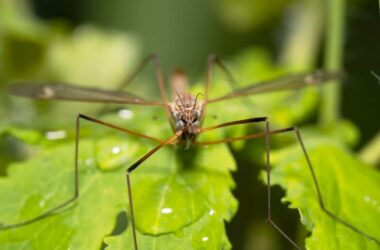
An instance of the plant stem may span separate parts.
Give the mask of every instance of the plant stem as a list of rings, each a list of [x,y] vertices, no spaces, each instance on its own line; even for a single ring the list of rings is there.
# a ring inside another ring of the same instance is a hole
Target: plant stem
[[[324,6],[323,1],[317,0],[304,0],[288,10],[291,13],[285,21],[290,24],[287,33],[279,60],[279,64],[283,65],[289,68],[293,71],[298,71],[303,72],[314,68],[318,50],[319,49],[323,28],[324,21],[323,14]]]
[[[345,9],[345,0],[325,0],[327,12],[326,35],[326,41],[325,60],[324,64],[327,71],[338,71],[342,69],[343,53],[344,25]],[[322,92],[322,105],[319,117],[320,122],[322,126],[331,126],[339,120],[340,116],[340,101],[341,87],[338,83],[338,81],[334,81],[333,84],[329,84],[323,87]]]

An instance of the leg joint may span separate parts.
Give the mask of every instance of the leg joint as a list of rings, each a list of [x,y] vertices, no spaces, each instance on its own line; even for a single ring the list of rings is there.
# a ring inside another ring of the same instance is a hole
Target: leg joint
[[[77,119],[83,118],[84,119],[88,119],[88,116],[81,113],[78,113],[77,115]]]
[[[268,122],[269,120],[269,118],[267,117],[255,117],[257,118],[253,118],[247,119],[251,122]]]

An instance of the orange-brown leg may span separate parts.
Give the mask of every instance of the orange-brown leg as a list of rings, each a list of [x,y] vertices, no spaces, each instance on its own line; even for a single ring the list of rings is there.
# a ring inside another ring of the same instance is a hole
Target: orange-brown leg
[[[117,88],[118,90],[122,90],[126,88],[142,71],[148,64],[149,62],[153,61],[155,65],[155,73],[157,82],[162,100],[165,105],[166,114],[171,127],[173,132],[175,132],[175,125],[172,119],[171,113],[168,104],[168,99],[165,91],[165,87],[163,75],[160,60],[158,55],[154,53],[152,53],[146,57],[130,74]],[[100,114],[102,114],[107,110],[105,109],[104,109],[100,111]]]

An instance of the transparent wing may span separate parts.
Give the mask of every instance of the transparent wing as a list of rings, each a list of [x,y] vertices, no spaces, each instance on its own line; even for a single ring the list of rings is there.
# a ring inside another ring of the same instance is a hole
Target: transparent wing
[[[304,87],[309,86],[317,85],[325,83],[331,80],[338,79],[343,77],[343,72],[328,72],[319,70],[312,73],[308,73],[298,74],[289,75],[260,83],[255,84],[245,87],[236,89],[226,95],[212,99],[208,101],[210,103],[244,96],[248,96],[258,94],[279,91],[295,89]]]
[[[116,103],[161,106],[165,104],[163,102],[155,101],[149,101],[128,92],[116,91],[102,89],[82,87],[64,83],[38,83],[38,84],[30,82],[18,82],[20,83],[15,83],[8,86],[10,93],[17,96],[46,100],[53,100],[51,99],[61,100],[87,102]]]

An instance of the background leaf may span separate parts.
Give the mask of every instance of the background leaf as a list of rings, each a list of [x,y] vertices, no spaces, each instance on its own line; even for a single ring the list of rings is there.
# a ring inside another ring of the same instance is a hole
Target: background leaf
[[[380,187],[380,174],[355,158],[349,150],[343,146],[319,135],[318,140],[316,137],[306,140],[306,146],[316,173],[323,198],[327,209],[354,226],[378,239],[380,238],[379,229],[380,223],[378,219],[380,215],[380,196],[378,191]],[[283,200],[290,203],[289,207],[298,209],[301,216],[301,221],[312,234],[306,241],[306,248],[311,249],[378,249],[379,245],[363,236],[336,222],[321,210],[318,202],[316,190],[309,171],[299,145],[294,145],[272,154],[272,158],[275,166],[272,172],[272,184],[281,186],[287,191]]]

